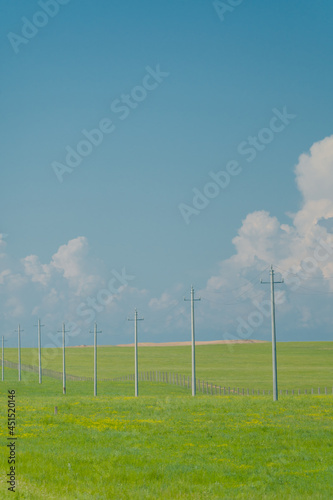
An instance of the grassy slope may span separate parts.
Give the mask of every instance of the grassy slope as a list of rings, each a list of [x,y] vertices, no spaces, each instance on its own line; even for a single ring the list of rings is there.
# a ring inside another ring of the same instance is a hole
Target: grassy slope
[[[271,344],[247,344],[231,345],[197,346],[196,351],[196,357],[197,377],[224,386],[240,387],[258,389],[271,389]],[[297,343],[277,343],[279,389],[298,389],[326,387],[331,391],[333,383],[333,366],[332,362],[333,342],[311,342]],[[139,367],[141,371],[155,370],[176,372],[186,375],[191,375],[191,354],[190,347],[140,347],[139,352]],[[107,347],[100,347],[98,351],[98,378],[108,378],[133,373],[134,356],[133,348]],[[93,376],[93,348],[67,348],[66,353],[67,373],[77,375]],[[62,371],[62,354],[61,349],[43,350],[43,367]],[[22,349],[22,363],[38,365],[36,349]],[[5,349],[5,359],[17,362],[17,349]]]

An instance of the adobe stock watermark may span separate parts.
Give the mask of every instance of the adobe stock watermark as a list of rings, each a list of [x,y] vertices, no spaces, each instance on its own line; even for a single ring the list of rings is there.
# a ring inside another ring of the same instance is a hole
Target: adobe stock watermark
[[[7,37],[15,53],[18,55],[21,45],[25,45],[39,33],[40,29],[44,28],[48,24],[50,19],[56,17],[60,10],[61,6],[67,5],[72,0],[39,0],[38,5],[41,9],[36,11],[30,19],[26,17],[21,17],[22,25],[20,34],[8,32]]]
[[[328,261],[333,255],[333,237],[330,241],[321,239],[313,251],[313,255],[302,260],[300,264],[301,269],[298,273],[295,265],[288,271],[282,271],[281,273],[286,285],[289,285],[291,291],[296,291],[301,285],[305,281],[310,278],[319,269],[319,264]],[[237,320],[236,336],[226,332],[223,336],[223,340],[241,340],[248,339],[252,336],[256,329],[263,325],[264,321],[271,317],[271,300],[264,300],[262,301],[253,301],[254,309],[250,314],[245,317],[237,316]],[[286,300],[285,294],[281,291],[275,291],[275,304],[280,305],[284,304]],[[232,351],[232,344],[230,348]]]
[[[96,128],[90,130],[84,129],[81,132],[84,138],[77,143],[75,147],[67,145],[65,149],[65,159],[63,163],[56,161],[52,162],[51,166],[59,182],[62,183],[64,175],[72,173],[82,162],[84,158],[88,157],[97,147],[101,145],[106,135],[109,135],[117,129],[113,119],[107,118],[102,118],[99,122]],[[142,80],[140,85],[135,85],[128,94],[123,94],[118,98],[113,100],[110,106],[112,113],[121,121],[126,120],[130,115],[147,97],[149,93],[157,89],[162,82],[171,74],[161,70],[159,63],[154,69],[148,65],[145,69],[146,73]]]
[[[85,318],[84,322],[88,327],[96,318],[97,313],[101,313],[107,305],[111,302],[114,297],[120,293],[123,288],[128,286],[129,282],[134,280],[135,276],[127,274],[125,267],[119,272],[115,270],[112,271],[112,276],[108,282],[107,287],[98,291],[96,296],[87,298],[82,302],[79,305],[76,310],[76,314],[81,318]],[[47,337],[50,342],[43,347],[42,356],[42,364],[44,368],[47,367],[47,360],[52,360],[56,358],[57,354],[53,348],[62,348],[62,331],[55,332],[57,333],[48,332]],[[77,337],[82,333],[82,329],[77,322],[74,321],[66,323],[66,339],[69,339]],[[34,362],[37,362],[37,356]]]
[[[243,170],[240,161],[236,160],[231,160],[226,164],[225,169],[217,172],[209,172],[210,179],[201,190],[195,188],[191,189],[194,194],[191,205],[183,203],[178,204],[179,210],[187,226],[191,221],[191,217],[195,215],[199,215],[210,203],[212,199],[216,198],[221,192],[228,187],[232,179],[240,174]],[[259,130],[256,136],[250,136],[239,144],[237,148],[238,154],[245,158],[247,163],[252,163],[257,157],[259,153],[264,151],[277,135],[284,131],[291,121],[295,119],[296,115],[288,113],[286,105],[281,111],[276,108],[272,110],[273,115],[270,120],[268,126]]]
[[[219,18],[222,22],[225,20],[225,15],[234,12],[234,11],[238,6],[242,4],[244,0],[228,0],[224,1],[218,0],[213,1],[213,6]]]

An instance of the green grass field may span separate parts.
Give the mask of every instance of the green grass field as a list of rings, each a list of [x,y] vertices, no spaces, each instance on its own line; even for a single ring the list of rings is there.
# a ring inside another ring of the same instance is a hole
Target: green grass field
[[[140,384],[140,398],[133,398],[133,382],[99,382],[98,396],[94,399],[92,382],[67,382],[67,396],[62,395],[61,381],[45,377],[41,386],[36,374],[22,372],[22,382],[17,382],[17,370],[5,368],[5,381],[0,384],[1,403],[0,422],[1,450],[0,459],[0,498],[39,499],[129,499],[133,500],[230,499],[333,499],[333,396],[284,396],[274,403],[270,396],[190,396],[187,388],[145,381]],[[225,346],[198,346],[197,351],[198,376],[221,385],[271,387],[270,344],[235,345],[233,352]],[[278,344],[279,379],[283,380],[286,387],[332,386],[332,343]],[[170,348],[140,348],[140,370],[162,370],[190,374],[190,349],[178,347]],[[17,481],[15,494],[7,491],[6,475],[9,471],[7,441],[8,435],[6,415],[7,390],[16,390]],[[100,375],[106,378],[132,372],[133,348],[101,348],[99,353]],[[86,349],[67,349],[68,373],[92,376],[92,350]],[[32,364],[33,352],[22,348],[22,363]],[[46,367],[61,371],[61,358],[55,357]],[[6,359],[16,360],[16,350],[6,349]],[[53,413],[56,405],[59,414]]]
[[[272,359],[270,343],[257,344],[215,345],[201,345],[196,347],[196,365],[198,378],[219,385],[253,389],[268,390],[272,388]],[[280,389],[303,389],[328,387],[332,393],[333,379],[333,342],[293,342],[293,343],[277,343],[277,355]],[[191,376],[191,347],[139,347],[139,371],[157,370],[173,372]],[[134,373],[134,357],[133,348],[125,347],[98,347],[98,378],[109,378]],[[93,376],[93,348],[66,348],[66,368],[68,374],[83,376]],[[62,372],[62,350],[57,348],[52,350],[42,350],[43,368],[47,368]],[[38,365],[37,349],[22,349],[21,359],[23,364]],[[17,362],[17,349],[5,349],[5,359]]]

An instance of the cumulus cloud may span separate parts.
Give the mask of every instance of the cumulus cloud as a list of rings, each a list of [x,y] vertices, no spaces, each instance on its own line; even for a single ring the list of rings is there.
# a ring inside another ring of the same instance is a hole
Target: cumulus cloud
[[[22,261],[25,275],[30,278],[32,282],[38,283],[46,287],[53,283],[56,278],[62,277],[75,295],[79,295],[83,293],[87,293],[97,285],[100,281],[100,277],[92,272],[94,266],[89,256],[89,244],[85,237],[80,236],[59,247],[49,263],[45,264],[41,263],[38,255],[32,255],[25,257]]]
[[[165,292],[159,297],[161,298],[152,298],[149,302],[149,307],[155,310],[162,310],[174,305],[177,304],[177,300],[171,297],[169,293]]]
[[[241,303],[243,299],[249,299],[253,306],[255,300],[262,300],[263,294],[251,281],[250,277],[274,264],[287,281],[286,293],[289,297],[284,302],[283,311],[293,313],[301,325],[315,323],[319,310],[313,307],[314,299],[310,296],[311,292],[322,293],[321,303],[324,308],[325,295],[333,286],[332,280],[319,280],[333,276],[333,235],[329,230],[329,224],[322,224],[325,220],[329,221],[333,216],[333,135],[313,145],[308,153],[301,155],[295,169],[297,186],[303,197],[301,208],[297,213],[290,216],[291,224],[281,224],[276,217],[263,210],[248,214],[233,241],[236,250],[234,255],[219,264],[219,272],[208,280],[204,291],[211,299],[214,292],[224,293],[238,304],[238,311],[246,310]],[[288,280],[297,282],[300,290],[304,290],[304,295],[295,297],[288,289]],[[315,276],[318,282],[312,281]],[[299,278],[293,275],[299,273]],[[258,284],[259,274],[256,279]]]
[[[31,255],[26,257],[22,261],[24,268],[25,274],[34,282],[40,283],[45,286],[49,283],[51,277],[51,273],[50,266],[46,264],[41,264],[37,255]]]
[[[312,145],[309,153],[303,154],[299,157],[299,161],[295,169],[297,186],[304,198],[304,202],[320,200],[326,199],[332,202],[333,182],[333,135]]]
[[[138,289],[133,286],[127,286],[136,278],[124,268],[106,271],[104,263],[91,257],[87,237],[79,236],[60,246],[52,256],[49,262],[43,263],[37,255],[30,255],[17,262],[12,262],[14,271],[3,264],[0,270],[0,293],[2,297],[2,302],[5,306],[1,312],[3,318],[9,321],[15,320],[23,322],[22,316],[27,317],[34,316],[28,321],[35,322],[37,316],[42,317],[45,324],[50,328],[59,328],[63,321],[83,339],[89,337],[89,331],[93,322],[97,320],[109,323],[109,316],[120,318],[123,326],[124,319],[138,304],[143,310],[143,304],[147,302],[148,290]],[[50,334],[48,338],[57,338]]]
[[[83,269],[82,268],[88,253],[88,243],[86,237],[78,237],[61,246],[52,258],[51,264],[54,268],[63,273],[63,274],[66,279],[76,281],[82,274]]]

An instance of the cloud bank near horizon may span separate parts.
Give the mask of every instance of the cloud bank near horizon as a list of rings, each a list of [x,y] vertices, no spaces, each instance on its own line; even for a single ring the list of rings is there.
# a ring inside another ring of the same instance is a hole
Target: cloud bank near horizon
[[[278,331],[283,332],[284,339],[316,339],[316,335],[329,334],[331,321],[330,306],[333,290],[333,135],[312,145],[309,152],[301,155],[295,168],[296,185],[302,196],[302,203],[297,213],[289,214],[290,224],[284,224],[263,209],[247,215],[232,242],[236,252],[229,258],[218,263],[218,272],[207,279],[206,285],[196,294],[202,296],[202,301],[196,309],[197,327],[201,340],[211,340],[212,333],[217,338],[232,336],[269,339],[268,304],[270,291],[259,283],[260,277],[267,280],[271,263],[285,280],[278,294]],[[91,258],[89,243],[85,236],[77,236],[59,247],[48,263],[42,263],[38,255],[28,255],[16,263],[11,259],[7,235],[0,235],[0,288],[3,324],[14,329],[18,322],[32,324],[38,315],[55,331],[64,320],[75,324],[78,333],[75,343],[83,343],[94,320],[129,331],[124,322],[135,305],[148,316],[142,329],[146,341],[184,340],[183,336],[189,329],[189,309],[183,301],[186,285],[177,282],[171,290],[163,290],[158,298],[148,290],[136,288],[134,274],[128,274],[128,268],[109,271],[107,265]],[[261,308],[262,312],[263,321],[258,321]]]

